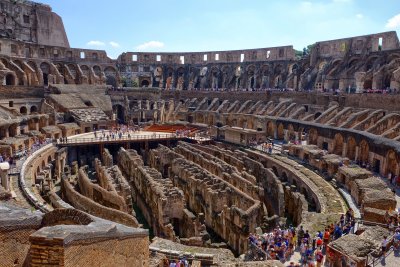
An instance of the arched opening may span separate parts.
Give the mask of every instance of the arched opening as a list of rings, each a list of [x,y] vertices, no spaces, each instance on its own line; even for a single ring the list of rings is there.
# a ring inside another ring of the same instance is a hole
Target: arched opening
[[[43,83],[46,87],[49,83],[50,66],[48,63],[44,62],[42,64],[41,62],[40,68],[43,74]]]
[[[390,173],[393,175],[398,175],[399,169],[399,167],[396,153],[392,150],[389,150],[386,157],[387,161],[387,166],[385,171],[385,175],[387,175]]]
[[[277,134],[277,139],[282,140],[284,139],[284,127],[282,123],[278,125]]]
[[[288,177],[286,173],[284,172],[282,172],[281,178],[282,182],[287,182],[288,181]]]
[[[106,78],[106,85],[110,85],[114,87],[117,87],[117,82],[115,77],[110,75],[107,75]]]
[[[124,107],[121,105],[118,104],[113,106],[114,114],[116,114],[116,118],[119,124],[120,123],[125,123],[125,116]]]
[[[275,175],[278,176],[278,172],[276,167],[274,166],[272,166],[272,170]]]
[[[23,107],[20,107],[20,114],[26,115],[27,113],[27,108],[25,106],[21,106]]]
[[[49,154],[47,161],[47,162],[49,165],[52,161],[52,159],[50,155]]]
[[[148,87],[149,85],[150,84],[148,80],[143,80],[141,83],[141,87]]]
[[[267,136],[271,138],[274,138],[275,130],[274,123],[272,121],[268,121],[267,124]]]
[[[292,124],[289,124],[288,127],[288,140],[291,141],[295,141],[296,139],[296,134],[294,130],[294,128]]]
[[[360,151],[359,158],[361,162],[367,163],[369,160],[369,146],[367,141],[366,140],[362,140],[360,143]]]
[[[252,88],[253,89],[255,85],[255,78],[253,77],[251,77],[250,84],[250,88]]]
[[[347,143],[347,151],[346,155],[350,160],[354,160],[355,159],[356,149],[357,145],[355,139],[353,137],[349,137]]]
[[[117,78],[117,71],[112,67],[106,67],[104,70],[104,71],[106,78],[106,84],[115,87],[119,86],[118,85]]]
[[[6,85],[16,85],[15,76],[12,74],[7,74],[6,77]]]
[[[334,138],[333,149],[333,153],[341,156],[343,152],[343,146],[344,140],[342,135],[338,133],[339,134],[336,134]]]
[[[32,106],[30,109],[30,112],[31,114],[36,113],[38,112],[38,108],[36,106]]]
[[[309,143],[313,145],[317,145],[318,143],[318,132],[315,128],[311,128],[313,129],[310,129],[309,134]]]

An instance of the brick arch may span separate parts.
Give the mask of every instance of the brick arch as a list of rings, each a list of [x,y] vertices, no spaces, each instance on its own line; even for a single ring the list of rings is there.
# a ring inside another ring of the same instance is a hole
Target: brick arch
[[[387,159],[386,168],[384,171],[385,175],[387,175],[390,173],[392,173],[392,175],[398,175],[399,173],[399,158],[395,151],[393,150],[389,150],[386,155],[386,161]]]
[[[53,211],[45,214],[42,221],[42,226],[45,227],[60,225],[87,225],[93,222],[95,222],[94,221],[91,216],[83,212],[76,209],[57,209]]]
[[[297,139],[296,138],[296,134],[294,128],[295,127],[291,124],[289,124],[288,127],[288,139],[289,141]]]
[[[344,144],[344,138],[342,134],[338,133],[334,135],[333,146],[332,153],[339,155],[342,155]]]
[[[354,160],[356,155],[356,149],[357,145],[356,141],[354,137],[350,136],[351,137],[348,137],[347,141],[346,158],[347,156],[350,160]]]
[[[267,124],[267,136],[271,138],[274,138],[275,132],[275,125],[272,121],[268,121]]]
[[[280,123],[277,128],[277,139],[283,140],[284,138],[284,127],[282,123]]]
[[[312,145],[317,145],[318,143],[318,133],[317,129],[313,128],[311,128],[308,133],[308,142]]]
[[[289,178],[288,177],[288,176],[284,170],[281,174],[281,179],[283,182],[287,182]]]
[[[360,142],[359,147],[359,157],[358,157],[360,161],[364,162],[368,162],[369,160],[369,146],[368,142],[364,139]]]

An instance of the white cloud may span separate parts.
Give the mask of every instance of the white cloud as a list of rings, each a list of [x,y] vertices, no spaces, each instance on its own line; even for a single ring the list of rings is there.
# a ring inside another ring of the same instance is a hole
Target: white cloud
[[[356,18],[358,19],[362,19],[364,17],[363,14],[359,13],[360,14],[356,14]]]
[[[140,51],[152,49],[156,48],[160,48],[164,47],[164,43],[163,43],[159,41],[151,41],[144,43],[136,47],[136,49]]]
[[[120,47],[120,44],[116,42],[112,41],[108,43],[113,47],[116,48]]]
[[[392,29],[396,28],[400,28],[400,14],[397,15],[389,19],[386,25],[386,28]]]
[[[86,44],[89,46],[105,46],[105,43],[100,41],[90,41]]]

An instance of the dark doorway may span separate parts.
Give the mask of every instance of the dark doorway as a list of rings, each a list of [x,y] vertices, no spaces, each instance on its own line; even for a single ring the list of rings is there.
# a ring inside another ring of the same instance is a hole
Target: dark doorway
[[[22,114],[26,115],[27,113],[27,108],[24,106],[23,105],[20,109],[20,114]]]
[[[15,85],[15,79],[14,75],[10,74],[7,74],[6,77],[6,85]]]
[[[149,85],[149,81],[147,80],[143,80],[141,84],[141,87],[148,87]]]
[[[49,84],[48,79],[48,74],[47,73],[43,73],[43,81],[44,85],[48,86],[47,85]]]
[[[328,144],[327,142],[323,142],[322,146],[323,150],[328,150],[329,145]]]
[[[380,173],[380,160],[376,159],[374,159],[373,164],[373,171],[376,173]]]
[[[114,108],[114,112],[115,112],[117,116],[116,120],[117,118],[118,123],[123,123],[121,124],[125,123],[125,114],[123,106],[119,105],[115,105]]]

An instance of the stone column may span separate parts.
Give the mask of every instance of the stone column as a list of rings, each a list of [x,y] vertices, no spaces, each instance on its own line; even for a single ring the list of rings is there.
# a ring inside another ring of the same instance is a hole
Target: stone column
[[[355,161],[357,161],[359,157],[359,149],[360,151],[359,146],[356,146],[355,157]]]
[[[343,143],[342,153],[342,157],[346,157],[347,147],[347,143]]]
[[[10,168],[10,166],[8,162],[2,162],[4,163],[0,163],[0,171],[1,183],[3,187],[6,191],[9,191],[10,189],[10,183],[9,179],[8,172]]]

